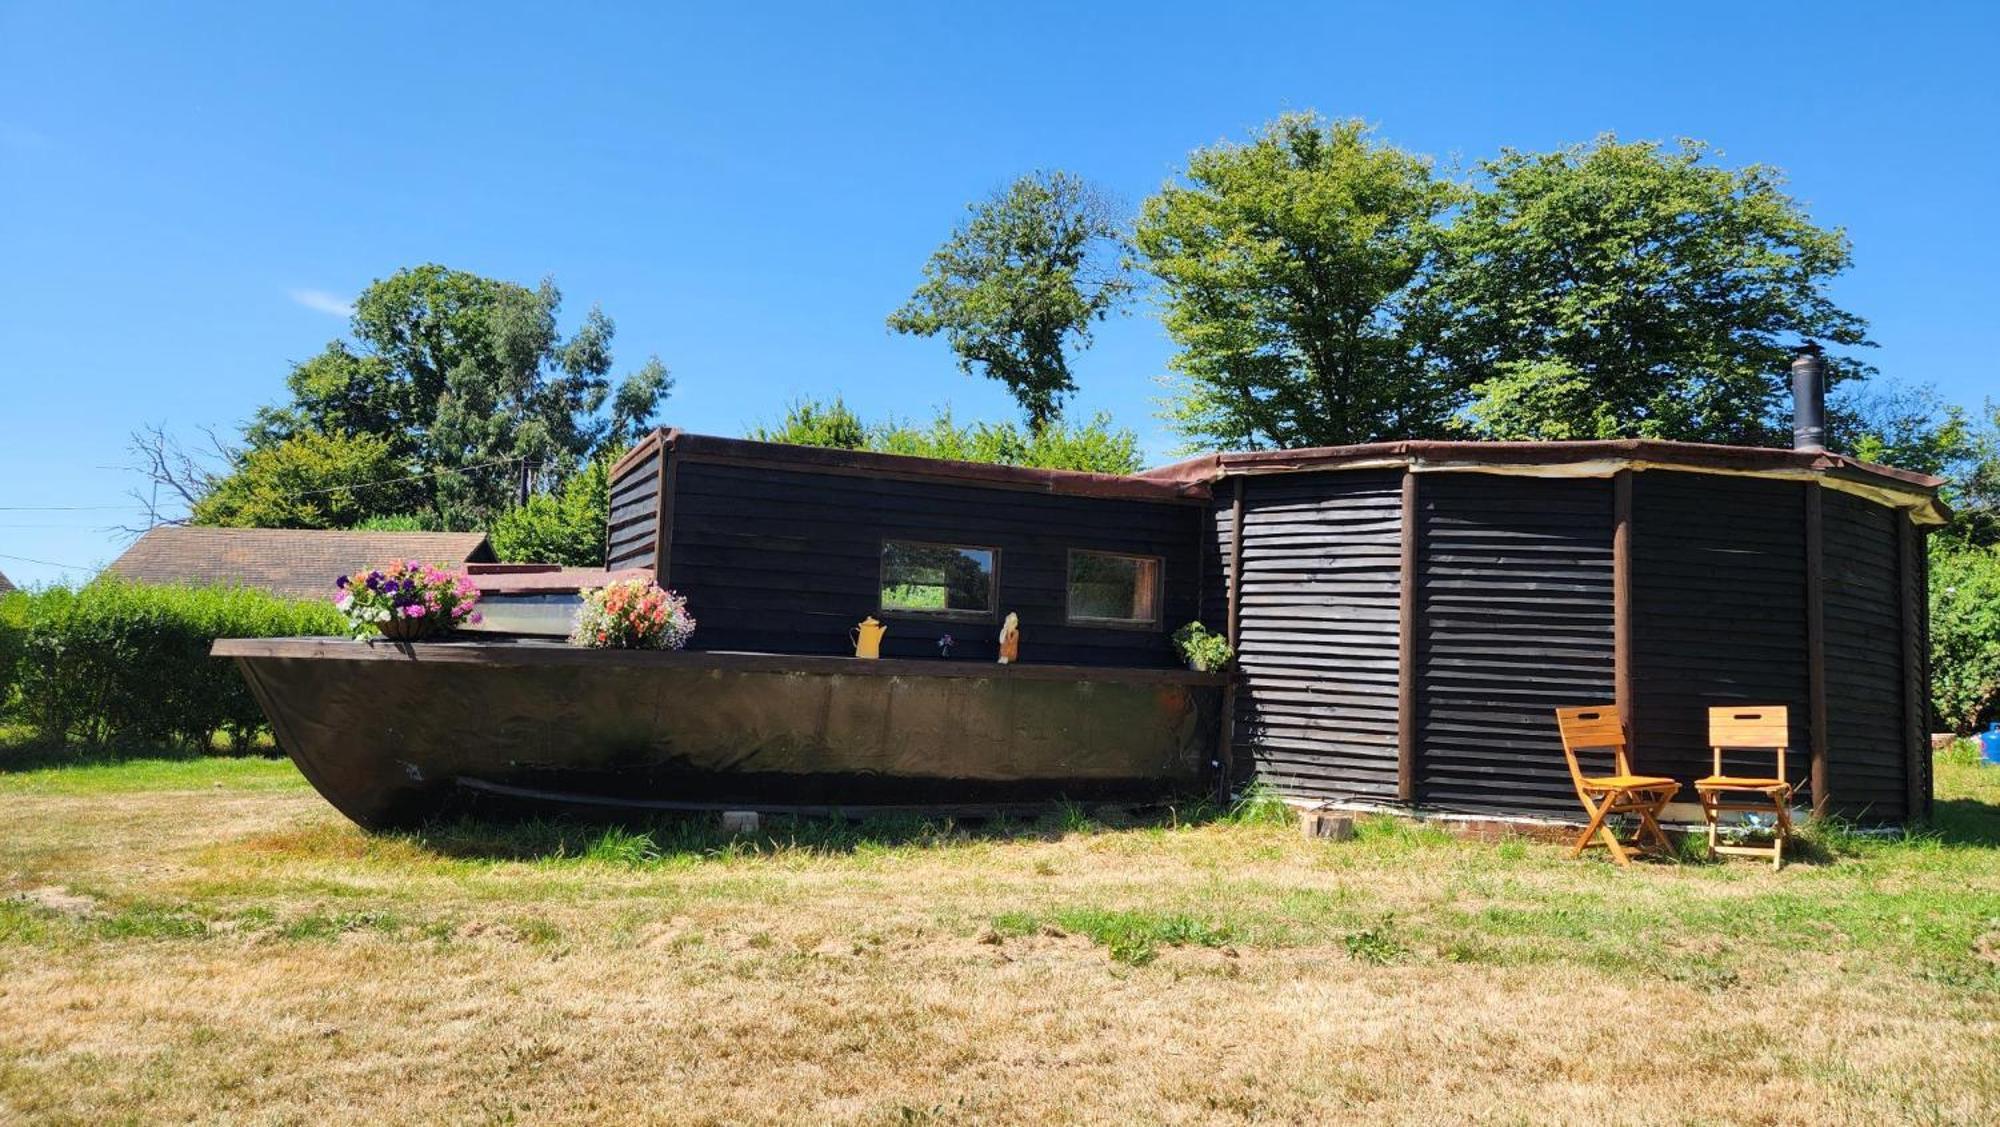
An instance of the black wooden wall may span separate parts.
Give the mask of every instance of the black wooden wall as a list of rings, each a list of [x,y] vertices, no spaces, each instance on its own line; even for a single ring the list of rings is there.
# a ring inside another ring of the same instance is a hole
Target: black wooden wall
[[[1345,471],[1246,478],[1239,660],[1241,672],[1234,739],[1237,757],[1251,756],[1258,775],[1283,794],[1307,798],[1348,797],[1395,800],[1397,791],[1398,617],[1401,471]],[[1225,560],[1229,546],[1229,483],[1217,486],[1216,559]],[[1211,588],[1226,582],[1226,571],[1215,569]]]
[[[1822,490],[1823,536],[1824,644],[1829,742],[1828,788],[1832,812],[1862,821],[1900,821],[1906,816],[1909,757],[1906,737],[1902,579],[1898,537],[1903,515],[1871,501],[1832,490]]]
[[[1176,663],[1169,634],[1198,613],[1204,505],[1085,497],[945,482],[681,460],[675,463],[669,585],[685,595],[698,624],[692,648],[822,654],[852,653],[849,630],[869,614],[888,624],[884,656],[936,658],[939,635],[952,634],[959,660],[993,660],[1000,622],[942,621],[880,610],[879,559],[885,537],[998,548],[999,614],[1019,614],[1024,662],[1165,667]],[[1164,620],[1155,630],[1064,625],[1067,553],[1072,548],[1164,556]]]
[[[1634,475],[1633,548],[1633,683],[1632,722],[1636,769],[1682,780],[1682,799],[1693,801],[1691,781],[1711,773],[1706,709],[1729,704],[1785,704],[1789,709],[1793,737],[1787,765],[1794,781],[1807,779],[1810,767],[1803,483],[1708,474],[1650,471]],[[1734,773],[1771,771],[1770,759],[1749,758],[1725,765]]]
[[[610,485],[609,497],[607,567],[614,570],[626,568],[652,568],[656,565],[655,545],[659,507],[659,471],[662,449],[658,437],[650,436],[644,440],[643,452],[620,469]]]
[[[1417,802],[1442,809],[1576,815],[1578,806],[1552,713],[1558,706],[1609,703],[1614,699],[1613,486],[1608,479],[1569,480],[1468,473],[1425,473],[1417,476],[1419,524]]]

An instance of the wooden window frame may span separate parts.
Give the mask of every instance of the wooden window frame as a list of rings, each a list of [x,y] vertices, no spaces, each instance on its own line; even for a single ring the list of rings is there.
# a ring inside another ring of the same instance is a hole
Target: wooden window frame
[[[895,537],[882,537],[878,552],[877,613],[882,615],[930,620],[992,623],[1000,620],[998,615],[1002,552],[1000,547],[976,544],[928,541]],[[891,543],[927,548],[940,548],[958,551],[977,551],[990,553],[992,558],[990,574],[988,608],[983,611],[961,610],[927,610],[888,606],[884,600],[884,590],[887,586],[886,563],[887,548]]]
[[[1070,548],[1066,554],[1064,577],[1064,625],[1085,628],[1154,632],[1164,629],[1164,587],[1166,571],[1166,557],[1159,555],[1109,550]],[[1153,617],[1149,620],[1079,616],[1071,610],[1070,578],[1075,559],[1078,555],[1103,556],[1154,563]]]

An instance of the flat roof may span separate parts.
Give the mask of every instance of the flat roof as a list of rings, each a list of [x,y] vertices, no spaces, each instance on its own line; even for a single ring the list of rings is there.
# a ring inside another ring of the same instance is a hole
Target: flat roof
[[[613,476],[661,444],[670,445],[676,458],[696,461],[943,481],[1054,494],[1166,502],[1210,499],[1214,484],[1232,477],[1365,468],[1406,468],[1421,472],[1462,471],[1558,477],[1605,477],[1621,470],[1657,469],[1795,479],[1814,479],[1910,512],[1920,524],[1942,524],[1950,514],[1936,496],[1945,479],[1868,462],[1833,452],[1636,439],[1530,442],[1412,440],[1295,449],[1210,453],[1127,476],[968,462],[853,450],[813,447],[694,434],[670,428],[650,433],[613,467]]]

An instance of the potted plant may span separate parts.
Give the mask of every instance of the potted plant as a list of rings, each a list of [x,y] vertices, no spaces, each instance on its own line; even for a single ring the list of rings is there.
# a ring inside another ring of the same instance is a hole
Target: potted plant
[[[1177,650],[1190,669],[1199,672],[1218,672],[1227,668],[1234,658],[1233,650],[1224,636],[1213,632],[1200,622],[1190,622],[1175,632],[1173,640]]]
[[[684,598],[648,579],[630,579],[582,592],[583,603],[570,639],[574,644],[597,648],[652,649],[680,650],[694,631],[696,622],[687,611]]]
[[[396,641],[415,641],[445,633],[464,623],[481,620],[475,608],[480,594],[476,586],[464,575],[415,561],[393,563],[358,576],[341,576],[336,582],[335,606],[347,619],[355,638],[376,635]]]

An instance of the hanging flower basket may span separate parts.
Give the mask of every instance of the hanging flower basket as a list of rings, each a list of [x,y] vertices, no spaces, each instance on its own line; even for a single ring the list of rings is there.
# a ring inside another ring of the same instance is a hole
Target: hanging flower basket
[[[436,623],[427,617],[423,618],[395,618],[373,624],[381,637],[394,641],[412,642],[422,640],[431,636],[437,632]]]
[[[395,641],[412,642],[444,634],[461,624],[481,620],[474,609],[480,594],[468,577],[414,561],[395,563],[363,574],[339,577],[334,604],[348,620],[354,637],[378,636]]]

